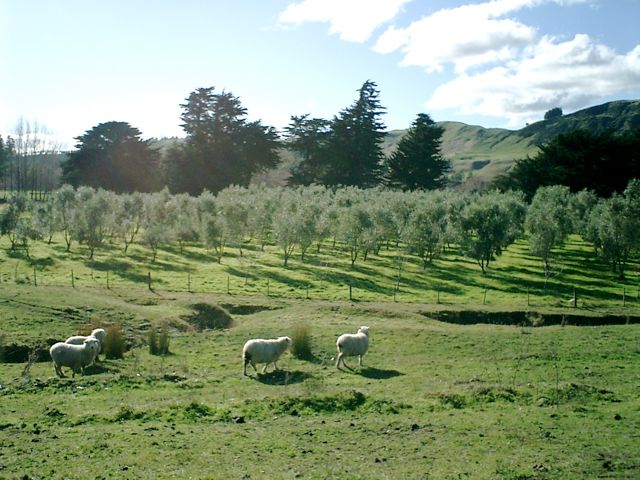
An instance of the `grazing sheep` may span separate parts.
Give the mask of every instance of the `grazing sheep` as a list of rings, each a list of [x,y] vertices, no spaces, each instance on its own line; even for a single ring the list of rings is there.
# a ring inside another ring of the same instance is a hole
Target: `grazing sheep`
[[[253,339],[246,342],[243,348],[243,375],[247,375],[246,369],[249,362],[257,373],[255,363],[265,363],[262,373],[265,373],[268,365],[273,362],[276,371],[278,368],[276,363],[279,358],[291,345],[292,341],[290,337],[284,336],[275,339]]]
[[[336,342],[337,350],[338,353],[336,363],[336,368],[340,368],[340,361],[345,367],[350,368],[344,361],[344,357],[351,356],[359,356],[359,366],[362,367],[362,356],[367,352],[369,343],[369,327],[365,326],[360,326],[356,334],[343,334],[339,336]]]
[[[79,371],[84,375],[85,366],[89,365],[94,359],[97,353],[99,346],[99,341],[95,338],[91,337],[87,337],[81,345],[70,344],[63,342],[58,342],[51,347],[49,351],[54,364],[55,371],[60,377],[64,377],[61,366],[70,367],[72,370],[72,376],[75,377],[75,373]]]
[[[104,340],[106,337],[106,331],[102,328],[98,328],[93,330],[89,336],[83,336],[79,335],[70,337],[66,339],[65,343],[71,344],[80,345],[88,338],[94,338],[98,340],[99,344],[94,358],[91,363],[91,365],[95,365],[95,363],[98,358],[99,353],[102,351],[102,347]]]

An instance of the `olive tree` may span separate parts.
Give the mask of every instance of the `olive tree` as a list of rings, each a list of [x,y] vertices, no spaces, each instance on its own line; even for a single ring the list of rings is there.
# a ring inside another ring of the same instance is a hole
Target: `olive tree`
[[[56,218],[57,225],[57,229],[62,232],[66,246],[66,253],[70,252],[71,244],[74,237],[73,230],[75,223],[75,216],[78,214],[77,209],[77,201],[75,189],[70,185],[66,184],[60,188],[53,192],[53,206]]]
[[[514,242],[522,232],[525,213],[525,207],[522,196],[511,192],[505,193],[492,192],[474,196],[460,213],[459,227],[461,247],[464,254],[476,261],[484,274],[491,261],[501,254],[505,248]]]
[[[80,187],[77,191],[77,213],[74,218],[75,222],[74,233],[79,243],[86,244],[89,251],[89,259],[93,259],[95,250],[102,245],[109,231],[110,223],[109,217],[112,212],[112,203],[110,193],[101,189],[96,190],[90,187]]]
[[[446,237],[447,221],[446,213],[447,209],[444,199],[433,193],[420,195],[410,216],[404,234],[404,240],[410,253],[415,254],[423,260],[423,268],[426,269],[427,265],[432,263],[434,258],[439,254],[444,241]]]
[[[169,197],[167,206],[170,219],[169,223],[172,227],[172,237],[178,242],[181,255],[184,251],[184,244],[198,239],[197,224],[197,200],[193,197],[185,193],[175,194]]]
[[[144,195],[138,192],[128,194],[121,194],[117,196],[114,205],[114,226],[116,235],[124,244],[124,253],[126,254],[129,247],[134,241],[139,232],[144,220],[144,207],[145,199]]]
[[[169,204],[170,194],[166,188],[160,192],[148,194],[144,197],[143,207],[144,211],[142,230],[142,241],[152,249],[152,263],[156,260],[159,247],[162,245],[167,244],[172,240],[172,233],[171,216],[169,212]]]
[[[609,199],[600,201],[593,209],[589,218],[587,239],[596,245],[596,251],[603,260],[611,264],[613,271],[621,279],[625,279],[625,269],[633,251],[640,247],[640,181],[635,179],[630,182],[623,195],[615,194]]]
[[[525,223],[525,229],[528,235],[530,248],[533,255],[539,257],[542,261],[545,277],[549,277],[551,270],[551,257],[553,248],[562,246],[572,230],[573,224],[569,209],[571,194],[568,187],[558,186],[541,187],[537,190],[527,211]]]
[[[216,198],[211,192],[204,190],[197,199],[197,229],[199,237],[201,241],[207,249],[213,248],[216,254],[217,262],[221,263],[222,258],[227,242],[227,237],[223,222],[217,210]]]

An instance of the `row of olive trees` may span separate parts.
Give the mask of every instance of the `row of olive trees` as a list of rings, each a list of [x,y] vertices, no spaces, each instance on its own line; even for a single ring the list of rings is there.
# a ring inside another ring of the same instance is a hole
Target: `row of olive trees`
[[[276,245],[282,253],[285,267],[296,250],[302,262],[312,248],[317,252],[326,244],[345,252],[353,266],[358,259],[367,260],[368,256],[392,245],[420,258],[425,268],[451,244],[458,245],[463,254],[476,261],[482,271],[527,229],[532,253],[541,259],[546,274],[552,271],[552,255],[571,233],[578,233],[594,244],[597,253],[612,264],[621,276],[632,251],[638,247],[639,182],[632,182],[623,195],[602,201],[589,192],[571,193],[565,187],[547,187],[540,189],[528,207],[519,194],[494,192],[469,194],[447,190],[424,192],[403,192],[381,189],[341,188],[334,190],[318,186],[301,187],[296,189],[252,187],[230,187],[214,195],[206,191],[197,197],[181,194],[172,195],[166,190],[156,193],[115,194],[101,189],[61,187],[46,202],[32,202],[20,195],[11,198],[1,221],[2,233],[8,235],[12,249],[23,248],[28,253],[32,240],[43,239],[50,242],[54,234],[61,233],[69,252],[74,242],[86,245],[90,258],[106,241],[117,242],[126,254],[131,243],[140,243],[150,247],[154,262],[159,249],[176,243],[182,251],[186,243],[197,243],[214,252],[217,261],[221,262],[227,246],[238,248],[241,254],[250,242],[261,246]],[[621,246],[619,230],[623,233],[628,242]]]

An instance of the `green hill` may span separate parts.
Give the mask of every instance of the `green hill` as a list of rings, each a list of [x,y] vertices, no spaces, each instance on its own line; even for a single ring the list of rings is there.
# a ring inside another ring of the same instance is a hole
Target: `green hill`
[[[640,127],[640,100],[610,102],[581,110],[558,118],[536,122],[518,130],[512,130],[500,128],[490,128],[451,121],[438,122],[444,129],[442,147],[443,155],[452,162],[453,171],[452,179],[468,186],[473,186],[491,181],[498,175],[506,171],[517,159],[536,154],[539,145],[549,141],[559,134],[578,129],[584,129],[594,132],[601,132],[607,130],[618,132]],[[253,182],[262,183],[272,186],[285,184],[291,167],[297,162],[296,155],[284,148],[280,154],[282,164],[277,168],[256,176]],[[391,154],[407,130],[393,130],[388,132],[383,147],[385,154]],[[169,139],[154,140],[154,144],[163,152],[173,143],[181,140],[173,138]]]
[[[452,162],[454,179],[471,184],[489,181],[508,169],[516,159],[536,154],[539,145],[545,143],[559,134],[578,129],[584,129],[594,132],[611,130],[619,132],[640,127],[640,100],[634,101],[616,101],[581,110],[555,119],[538,121],[519,130],[512,130],[497,128],[487,128],[456,122],[438,122],[445,130],[443,136],[442,149],[444,156]],[[391,153],[407,130],[396,130],[389,132],[384,147],[386,153]]]

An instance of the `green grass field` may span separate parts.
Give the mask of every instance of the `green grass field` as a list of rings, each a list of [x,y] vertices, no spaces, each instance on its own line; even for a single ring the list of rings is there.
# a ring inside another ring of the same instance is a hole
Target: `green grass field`
[[[640,267],[636,259],[628,265],[625,279],[620,281],[608,266],[597,260],[590,245],[573,235],[562,250],[556,252],[552,275],[545,279],[540,260],[530,255],[526,240],[520,240],[492,263],[487,274],[483,275],[478,265],[471,259],[461,256],[454,245],[424,270],[421,260],[394,248],[382,248],[379,255],[370,254],[366,262],[360,256],[351,269],[348,253],[326,241],[318,254],[313,246],[302,262],[295,252],[287,268],[283,268],[282,252],[275,245],[267,245],[264,250],[248,242],[242,249],[227,247],[221,264],[217,263],[214,253],[195,245],[186,245],[181,253],[177,244],[161,249],[154,263],[149,248],[134,244],[125,255],[119,244],[109,244],[97,251],[92,261],[83,245],[73,244],[71,253],[66,253],[63,239],[54,237],[51,246],[42,241],[32,244],[29,258],[21,251],[10,253],[8,239],[0,239],[0,283],[15,283],[48,286],[88,287],[97,289],[118,288],[148,288],[150,277],[153,291],[176,291],[322,300],[342,300],[438,304],[452,307],[530,310],[562,309],[573,304],[574,288],[578,305],[584,312],[598,314],[636,315],[639,311]]]
[[[8,256],[4,242],[0,247],[0,338],[5,350],[21,344],[32,348],[85,331],[90,324],[122,324],[129,347],[123,360],[104,360],[82,377],[58,379],[50,362],[0,364],[0,478],[60,479],[65,478],[313,478],[563,479],[574,478],[636,478],[640,477],[640,331],[639,324],[596,326],[542,325],[545,314],[581,315],[595,320],[604,315],[638,317],[637,263],[630,266],[626,282],[619,282],[609,270],[594,260],[588,246],[572,237],[554,276],[545,284],[538,261],[528,255],[525,241],[514,245],[483,276],[478,266],[451,251],[425,272],[417,261],[409,258],[403,265],[399,291],[393,299],[398,269],[393,249],[350,268],[346,255],[333,255],[328,245],[302,263],[295,259],[286,270],[276,248],[230,250],[220,266],[208,252],[189,245],[182,255],[177,247],[162,251],[154,264],[148,250],[136,246],[126,257],[113,245],[89,263],[81,246],[68,255],[60,243],[34,245],[29,260],[21,254]],[[311,328],[313,358],[301,361],[285,353],[278,372],[242,377],[241,347],[248,338],[288,335],[302,322]],[[332,362],[337,334],[355,331],[360,324],[371,327],[371,346],[362,368],[337,372]],[[456,324],[435,320],[441,312],[529,312],[530,323],[520,325]],[[196,331],[189,320],[198,304],[224,306],[234,319],[231,329]],[[151,356],[146,342],[150,324],[170,324],[170,355]],[[574,285],[578,293],[578,308],[570,307]],[[350,280],[354,300],[347,300]],[[153,291],[146,288],[150,271]]]

